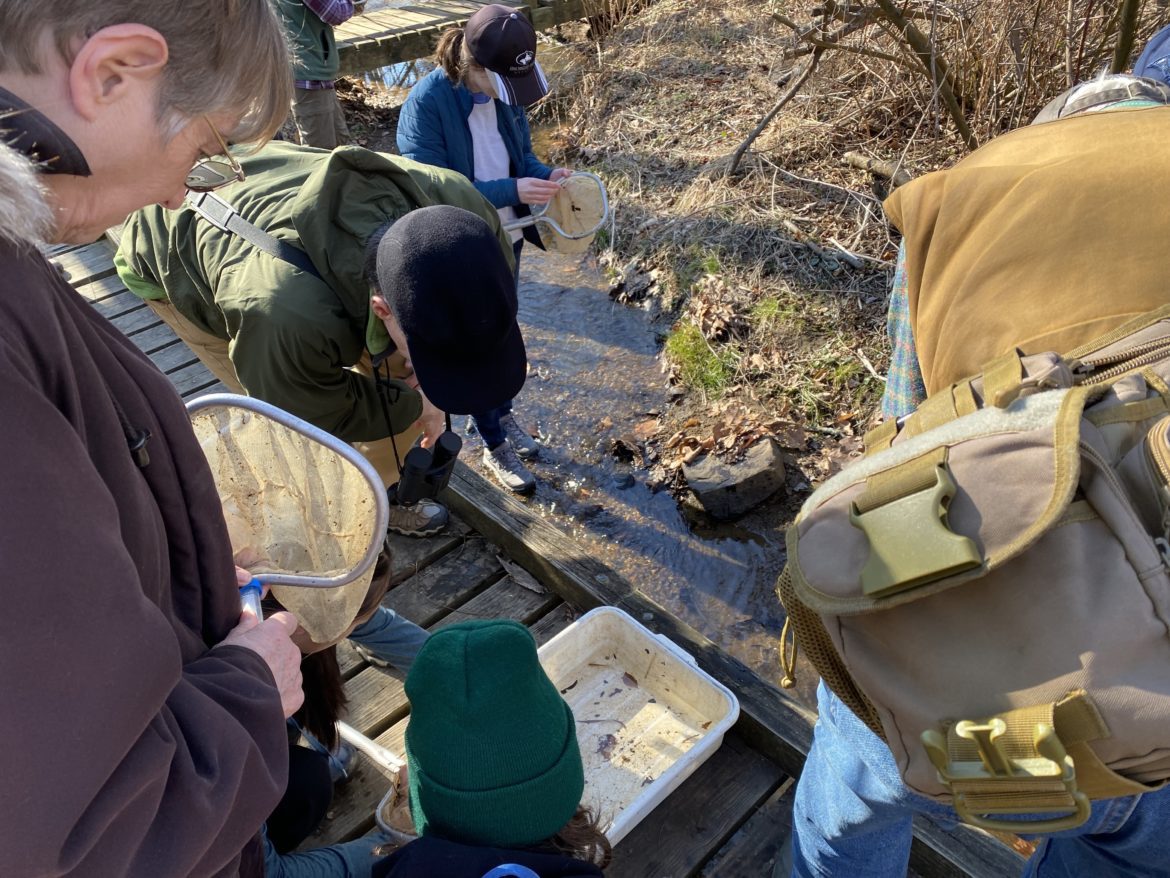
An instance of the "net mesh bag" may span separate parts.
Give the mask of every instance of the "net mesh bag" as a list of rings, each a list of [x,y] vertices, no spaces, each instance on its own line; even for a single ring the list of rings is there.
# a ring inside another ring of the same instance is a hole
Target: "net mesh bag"
[[[544,215],[556,221],[568,235],[585,235],[579,238],[568,238],[558,233],[547,224],[542,223],[537,226],[542,242],[548,250],[567,254],[582,253],[589,249],[595,234],[585,234],[594,231],[605,214],[605,199],[599,182],[590,175],[572,175],[561,182],[560,192],[549,202]]]
[[[338,640],[350,626],[368,590],[374,571],[373,564],[358,572],[375,536],[375,497],[372,486],[355,464],[325,445],[263,415],[230,406],[216,405],[191,413],[192,424],[209,463],[219,493],[237,565],[270,582],[282,575],[328,578],[355,576],[343,585],[322,588],[272,584],[273,593],[297,618],[315,643],[329,643]]]

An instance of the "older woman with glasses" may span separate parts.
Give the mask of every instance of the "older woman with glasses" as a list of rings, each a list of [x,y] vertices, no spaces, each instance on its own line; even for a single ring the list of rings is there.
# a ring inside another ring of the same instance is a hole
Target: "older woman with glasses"
[[[88,242],[144,204],[180,205],[187,188],[212,188],[242,175],[225,142],[258,143],[269,138],[286,115],[291,89],[282,26],[266,0],[0,0],[0,516],[0,703],[8,744],[0,754],[0,875],[260,876],[264,871],[259,829],[285,790],[289,760],[284,719],[300,704],[299,652],[290,640],[293,617],[242,618],[232,555],[214,484],[183,407],[164,375],[69,287],[37,249],[44,242]]]

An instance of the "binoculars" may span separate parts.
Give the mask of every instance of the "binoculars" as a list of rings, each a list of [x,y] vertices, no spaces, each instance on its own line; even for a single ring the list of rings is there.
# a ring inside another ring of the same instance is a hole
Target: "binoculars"
[[[431,450],[417,446],[411,449],[404,458],[399,482],[392,491],[392,500],[402,505],[411,505],[425,498],[433,498],[447,486],[462,444],[460,437],[451,430],[446,430],[439,437]]]

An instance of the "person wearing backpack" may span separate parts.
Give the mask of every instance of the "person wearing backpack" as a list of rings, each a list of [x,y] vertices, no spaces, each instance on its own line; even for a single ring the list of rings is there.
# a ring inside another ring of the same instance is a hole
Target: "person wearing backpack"
[[[524,626],[511,620],[472,620],[451,625],[434,633],[420,651],[405,683],[412,710],[405,738],[411,816],[419,837],[374,866],[374,878],[596,878],[610,859],[611,849],[593,814],[580,804],[585,784],[573,713],[540,665],[534,638]]]
[[[1016,348],[1024,355],[1071,351],[1169,303],[1164,280],[1165,233],[1155,219],[1170,193],[1150,168],[1165,151],[1170,125],[1170,91],[1146,80],[1123,76],[1087,83],[1046,106],[1039,124],[995,139],[948,171],[933,173],[898,190],[885,205],[904,238],[890,304],[889,328],[894,351],[881,413],[894,420],[944,404],[984,413],[961,399],[966,377],[982,373],[985,408],[1007,407],[1012,399],[991,402],[993,388],[1005,383],[986,368]],[[888,727],[877,714],[854,711],[846,702],[872,708],[865,692],[850,691],[837,677],[836,691],[821,681],[814,739],[796,790],[791,848],[776,866],[775,876],[905,876],[916,812],[947,826],[963,819],[951,805],[910,788],[905,781],[907,765],[895,759],[887,740],[908,753],[910,733]],[[1034,833],[1040,840],[1024,874],[1041,876],[1170,875],[1170,793],[1157,775],[1130,785],[1132,794],[1078,799],[1078,824],[1062,831]],[[933,673],[931,655],[897,655],[913,648],[888,632],[883,648],[926,677]],[[790,567],[795,545],[809,556],[799,558],[801,576],[815,565],[806,518],[789,532]],[[1007,816],[1021,835],[1054,815],[1024,810]],[[1003,646],[1020,666],[1047,659],[1014,642]],[[963,668],[951,685],[964,689],[962,676],[979,674],[955,656],[937,657]],[[997,635],[994,618],[968,618],[990,639]],[[975,755],[996,754],[994,730]],[[855,520],[865,515],[861,497],[852,506]],[[1132,681],[1137,705],[1145,681]],[[791,604],[790,617],[808,608]],[[1074,654],[1076,631],[1066,635]],[[870,677],[880,681],[883,665]],[[885,448],[894,431],[886,428]]]

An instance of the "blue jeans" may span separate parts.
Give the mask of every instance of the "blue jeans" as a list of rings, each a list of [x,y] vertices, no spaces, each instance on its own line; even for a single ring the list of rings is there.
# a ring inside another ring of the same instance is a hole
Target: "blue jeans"
[[[370,618],[351,632],[349,639],[363,646],[375,655],[402,672],[408,672],[416,656],[429,636],[428,632],[409,620],[402,617],[388,607],[380,606]]]
[[[500,419],[512,411],[513,403],[510,399],[500,407],[484,412],[471,414],[475,428],[487,448],[494,449],[505,442],[506,436],[500,424]],[[518,292],[520,262],[520,256],[523,246],[524,238],[513,243],[513,249],[515,260],[514,281]]]
[[[952,808],[912,792],[903,784],[889,748],[822,683],[818,689],[818,715],[813,743],[798,783],[793,814],[793,876],[841,876],[845,878],[905,878],[912,837],[912,813],[920,812],[946,828],[959,822]],[[1107,876],[1170,876],[1170,792],[1169,788],[1142,795],[1094,802],[1088,822],[1074,829],[1044,837],[1025,869],[1024,876],[1103,878]]]
[[[503,405],[487,412],[471,415],[476,431],[480,434],[486,448],[494,449],[506,441],[506,435],[501,425],[501,418],[511,413],[514,403],[510,400]]]

